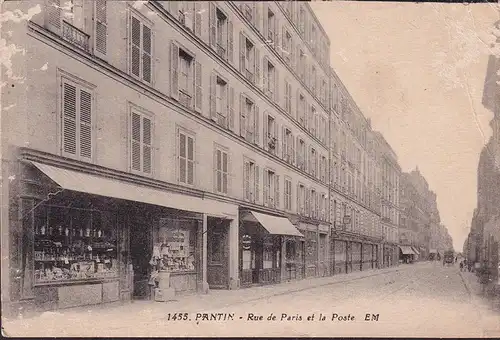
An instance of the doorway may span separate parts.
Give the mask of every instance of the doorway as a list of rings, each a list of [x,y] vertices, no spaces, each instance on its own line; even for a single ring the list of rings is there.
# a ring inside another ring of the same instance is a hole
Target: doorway
[[[207,220],[207,282],[210,289],[228,289],[229,285],[229,236],[230,220],[209,217]]]
[[[146,223],[146,219],[130,219],[130,252],[133,269],[133,299],[148,299],[151,295],[151,290],[149,285],[150,271],[150,266],[149,262],[152,255],[152,228],[151,224]]]

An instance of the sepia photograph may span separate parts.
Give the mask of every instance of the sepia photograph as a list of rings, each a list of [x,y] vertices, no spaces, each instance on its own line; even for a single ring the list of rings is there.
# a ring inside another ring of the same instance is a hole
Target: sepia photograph
[[[0,142],[1,316],[2,335],[6,337],[376,337],[500,338],[500,1],[244,1],[0,0]]]

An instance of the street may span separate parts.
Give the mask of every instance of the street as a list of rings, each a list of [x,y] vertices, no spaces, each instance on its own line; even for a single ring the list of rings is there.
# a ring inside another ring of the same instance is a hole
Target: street
[[[253,288],[237,291],[218,291],[205,296],[197,307],[196,297],[185,297],[171,303],[145,302],[92,311],[90,306],[86,312],[75,310],[49,312],[39,317],[3,323],[7,335],[48,336],[346,336],[487,337],[500,336],[500,309],[481,298],[475,275],[471,273],[460,273],[458,266],[444,267],[438,262],[427,262],[400,266],[396,268],[360,273],[343,275],[343,281],[338,281],[340,276],[322,279],[322,286],[285,293],[272,293],[271,297],[258,299],[258,289],[252,295]],[[246,301],[232,302],[224,300],[224,294],[234,294],[240,292],[248,297]],[[185,321],[184,312],[188,313]],[[269,292],[275,288],[268,287]],[[178,316],[173,313],[183,313]]]

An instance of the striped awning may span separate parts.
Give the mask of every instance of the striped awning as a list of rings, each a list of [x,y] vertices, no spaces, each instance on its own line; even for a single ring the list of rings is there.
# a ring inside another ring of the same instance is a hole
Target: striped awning
[[[412,249],[412,247],[408,246],[399,246],[399,249],[400,247],[402,253],[405,255],[414,255],[415,253]]]

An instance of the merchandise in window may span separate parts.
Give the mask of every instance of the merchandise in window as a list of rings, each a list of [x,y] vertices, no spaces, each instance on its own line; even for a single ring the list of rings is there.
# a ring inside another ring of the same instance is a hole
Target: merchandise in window
[[[116,232],[110,213],[91,210],[68,208],[64,208],[53,206],[40,205],[35,212],[34,238],[35,276],[35,284],[39,284],[66,281],[118,277],[117,246]]]

